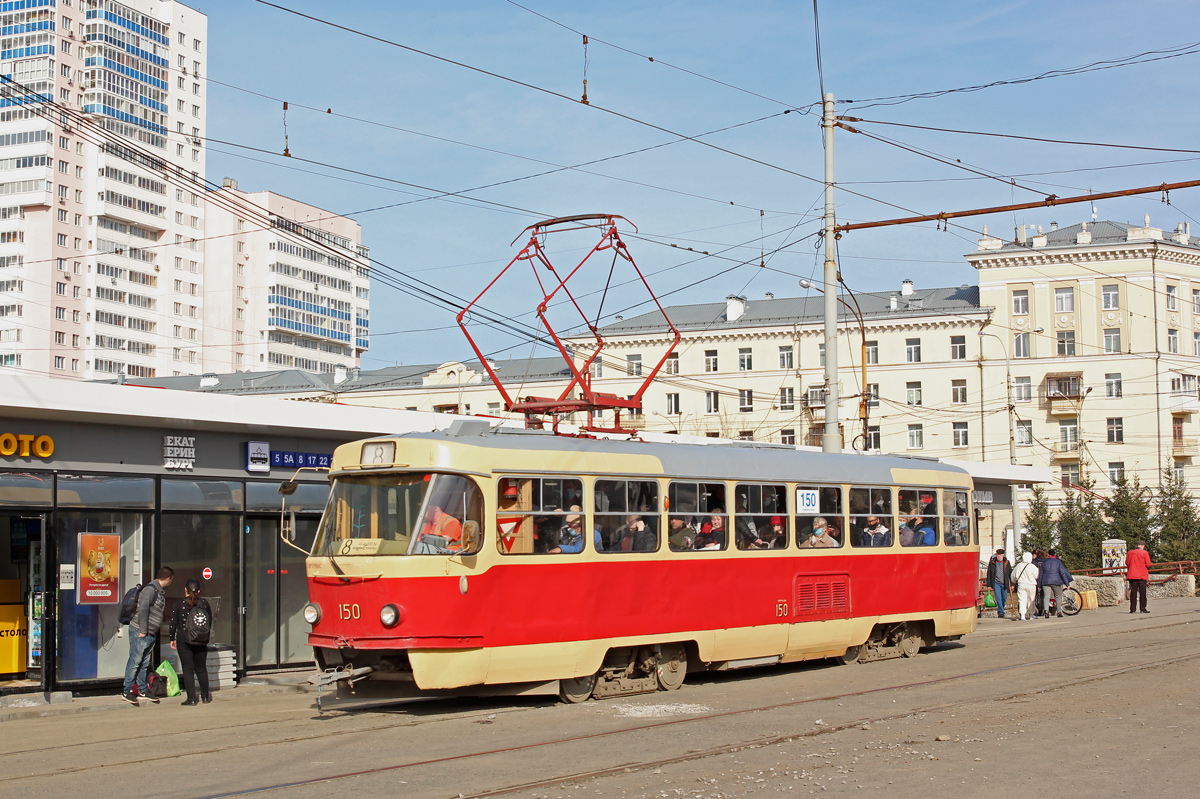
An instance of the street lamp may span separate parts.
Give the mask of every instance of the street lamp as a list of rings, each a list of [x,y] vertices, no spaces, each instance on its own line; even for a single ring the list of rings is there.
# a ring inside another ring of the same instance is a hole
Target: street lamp
[[[652,415],[662,418],[672,427],[671,433],[676,434],[680,434],[680,429],[684,420],[691,413],[685,414],[677,414],[678,420],[673,422],[670,417],[656,410],[651,412]]]
[[[986,336],[994,338],[1001,343],[1006,365],[1006,397],[1007,405],[1010,465],[1016,465],[1014,420],[1015,408],[1012,392],[1011,361],[1009,354],[1009,348],[1005,346],[1005,341],[998,335],[979,329],[977,333],[981,341],[981,356],[982,354],[982,338]],[[1016,485],[1010,483],[1012,514],[1012,524],[1014,540],[1013,545],[1014,555],[1019,544],[1021,532],[1021,521],[1019,504]],[[1031,331],[1036,334],[1044,333],[1044,328],[1039,327]],[[995,528],[993,523],[993,546]],[[981,383],[980,390],[982,394],[983,388]]]
[[[860,363],[862,372],[861,379],[861,387],[862,391],[859,406],[859,417],[862,427],[863,450],[869,441],[867,421],[868,417],[867,374],[867,366],[865,330],[865,324],[860,307],[854,294],[846,287],[847,294],[854,303],[853,307],[844,300],[840,294],[835,298],[854,316],[860,327],[861,343]],[[798,284],[805,289],[814,289],[824,294],[824,289],[807,279],[801,279]],[[826,350],[826,362],[829,362],[830,353],[827,345]]]

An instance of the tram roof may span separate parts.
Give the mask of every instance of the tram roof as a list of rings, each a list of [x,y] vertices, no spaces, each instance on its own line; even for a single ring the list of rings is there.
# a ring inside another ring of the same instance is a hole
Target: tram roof
[[[526,451],[570,451],[582,454],[629,454],[648,455],[659,460],[664,473],[675,477],[699,479],[728,479],[734,477],[749,480],[829,480],[840,472],[844,480],[869,484],[890,484],[896,481],[892,470],[917,470],[967,476],[968,471],[960,466],[940,462],[935,459],[868,454],[852,452],[828,453],[776,444],[723,440],[706,443],[699,441],[655,441],[565,436],[546,431],[491,427],[486,421],[458,421],[443,431],[405,433],[402,438],[457,442],[489,449],[516,449]]]

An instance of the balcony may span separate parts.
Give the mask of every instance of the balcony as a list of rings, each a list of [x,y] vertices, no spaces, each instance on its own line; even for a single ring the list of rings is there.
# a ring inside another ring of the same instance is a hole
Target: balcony
[[[1055,443],[1053,457],[1058,460],[1071,461],[1077,461],[1080,457],[1080,443],[1077,441],[1060,441]]]
[[[1078,415],[1081,395],[1070,395],[1056,392],[1047,394],[1047,400],[1049,413],[1054,416],[1074,416]]]
[[[646,427],[646,416],[643,414],[632,414],[628,415],[622,415],[621,420],[621,426],[626,429],[639,430],[644,430]]]
[[[1182,390],[1180,391],[1172,391],[1169,402],[1170,413],[1174,415],[1186,415],[1200,412],[1200,397],[1196,390]]]
[[[1181,458],[1195,456],[1200,453],[1200,448],[1195,438],[1189,438],[1173,437],[1172,442],[1172,457]]]

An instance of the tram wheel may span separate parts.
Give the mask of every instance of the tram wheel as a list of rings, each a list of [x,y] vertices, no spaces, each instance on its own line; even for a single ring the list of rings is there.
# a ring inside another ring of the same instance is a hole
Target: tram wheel
[[[905,635],[899,643],[900,652],[902,656],[908,658],[915,657],[919,652],[922,642],[922,638],[919,633],[919,628],[914,625],[909,625],[906,630]]]
[[[563,702],[575,704],[584,702],[590,698],[596,686],[598,675],[594,674],[581,677],[560,680],[559,696]]]
[[[686,678],[687,666],[686,650],[682,644],[669,644],[661,647],[661,652],[656,670],[660,690],[671,691],[680,688]]]
[[[845,653],[835,659],[840,663],[846,665],[852,664],[858,662],[865,646],[860,645],[848,647]]]

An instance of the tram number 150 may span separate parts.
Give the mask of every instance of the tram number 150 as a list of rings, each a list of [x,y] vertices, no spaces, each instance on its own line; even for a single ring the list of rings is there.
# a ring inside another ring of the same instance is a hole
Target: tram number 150
[[[360,606],[356,603],[344,603],[339,606],[339,617],[343,620],[356,620],[360,618]]]
[[[783,600],[778,600],[775,605],[775,616],[778,618],[784,618],[788,616],[789,607],[787,601]]]

